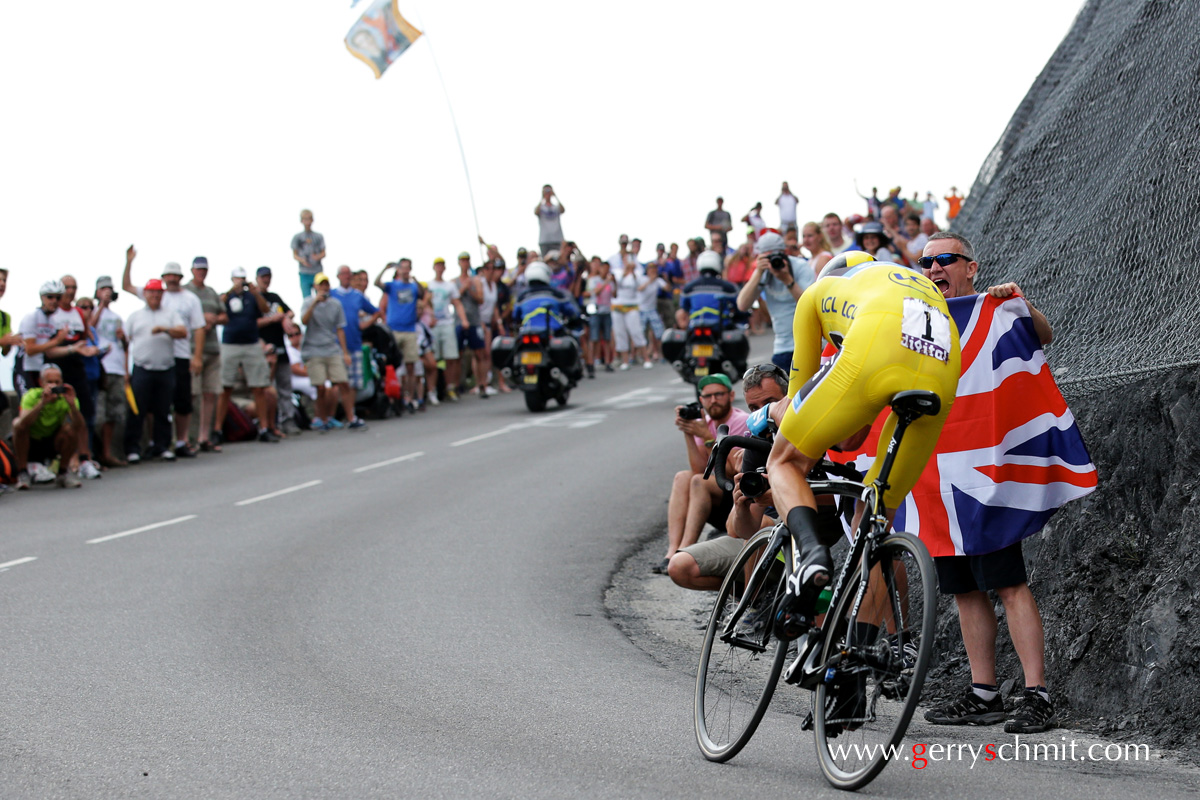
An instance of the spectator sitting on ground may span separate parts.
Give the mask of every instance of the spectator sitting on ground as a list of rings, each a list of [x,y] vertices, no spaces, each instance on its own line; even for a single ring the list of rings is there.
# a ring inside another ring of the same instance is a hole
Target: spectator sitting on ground
[[[39,386],[28,391],[21,397],[19,414],[13,424],[14,457],[17,474],[16,483],[17,489],[26,490],[30,488],[30,478],[27,470],[30,460],[49,465],[57,460],[58,465],[55,483],[61,488],[79,488],[82,482],[67,468],[77,449],[85,424],[73,386],[64,383],[60,367],[51,363],[44,363],[39,370]]]
[[[271,383],[271,375],[259,338],[257,320],[269,312],[269,305],[255,284],[249,282],[244,268],[238,267],[231,271],[232,287],[221,297],[227,319],[222,332],[221,355],[221,369],[222,395],[217,407],[215,423],[212,440],[221,444],[226,414],[240,371],[253,395],[259,427],[258,440],[270,444],[279,441],[267,428],[265,421],[269,420],[267,388]]]
[[[289,368],[292,374],[292,383],[293,391],[301,396],[301,402],[304,406],[309,421],[315,416],[315,402],[317,398],[317,392],[309,377],[300,352],[300,346],[302,342],[302,333],[296,324],[291,322],[287,328],[287,342],[286,347],[289,358]]]
[[[335,300],[331,301],[330,279],[323,272],[314,277],[314,294],[304,301],[301,320],[305,327],[301,353],[311,381],[318,389],[317,411],[311,426],[318,431],[343,427],[334,419],[339,395],[349,430],[364,430],[367,424],[355,415],[355,393],[349,386],[347,369],[351,362],[351,356],[347,348],[345,332],[347,322],[343,306]],[[332,386],[325,387],[327,379]]]
[[[717,486],[715,477],[704,478],[703,474],[719,425],[728,425],[730,435],[746,435],[748,413],[733,406],[735,393],[728,377],[720,374],[702,377],[697,383],[702,411],[700,419],[685,419],[680,414],[684,406],[675,407],[675,426],[683,433],[689,468],[677,472],[673,480],[668,505],[668,545],[665,557],[651,569],[656,573],[666,573],[670,561],[677,551],[696,542],[706,522],[710,522],[720,530],[724,530],[726,520],[732,507],[732,497]]]
[[[732,508],[727,519],[727,535],[681,547],[670,559],[666,572],[673,581],[684,588],[707,591],[717,590],[747,539],[764,525],[764,514],[771,504],[770,492],[753,500],[742,494],[738,478],[732,496]],[[742,389],[751,414],[766,405],[785,399],[788,384],[787,373],[773,364],[750,368],[744,377]],[[741,450],[729,459],[740,467]]]
[[[127,410],[124,435],[126,456],[128,463],[137,463],[142,460],[141,441],[147,414],[153,417],[153,433],[151,457],[158,456],[171,462],[177,457],[172,445],[170,410],[175,393],[176,367],[174,342],[187,338],[187,327],[176,310],[166,307],[163,302],[164,288],[160,279],[150,279],[140,291],[146,305],[130,315],[125,327],[129,343],[126,361],[125,382],[133,394],[134,402]]]

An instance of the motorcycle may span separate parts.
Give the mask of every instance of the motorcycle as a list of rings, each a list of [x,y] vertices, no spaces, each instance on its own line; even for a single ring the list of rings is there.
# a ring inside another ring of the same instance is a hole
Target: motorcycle
[[[566,332],[556,335],[548,331],[522,333],[516,336],[500,336],[493,339],[492,352],[493,366],[513,388],[522,390],[527,408],[532,412],[542,412],[551,398],[561,406],[567,406],[570,393],[582,376],[581,358],[576,340]]]
[[[686,382],[696,384],[701,378],[715,374],[724,374],[732,381],[738,380],[745,370],[749,352],[749,342],[744,332],[738,329],[724,330],[716,326],[699,325],[687,330],[671,329],[665,330],[661,341],[663,355]]]

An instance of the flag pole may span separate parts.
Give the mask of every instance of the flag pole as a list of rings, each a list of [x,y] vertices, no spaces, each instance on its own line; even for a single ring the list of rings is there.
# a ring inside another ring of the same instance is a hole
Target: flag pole
[[[422,33],[428,45],[432,61],[439,80],[451,119],[467,184],[476,233],[482,259],[486,259],[486,253],[482,240],[467,160],[452,105],[428,31],[424,28],[423,21],[418,16],[418,21],[422,26]]]

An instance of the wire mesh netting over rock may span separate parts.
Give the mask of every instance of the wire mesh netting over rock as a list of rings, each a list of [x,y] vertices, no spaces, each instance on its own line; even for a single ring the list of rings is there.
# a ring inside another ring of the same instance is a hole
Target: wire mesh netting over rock
[[[1200,0],[1090,0],[1030,90],[981,169],[953,229],[973,240],[981,265],[976,288],[1015,280],[1056,329],[1047,357],[1064,392],[1081,393],[1162,371],[1200,363],[1200,58]]]

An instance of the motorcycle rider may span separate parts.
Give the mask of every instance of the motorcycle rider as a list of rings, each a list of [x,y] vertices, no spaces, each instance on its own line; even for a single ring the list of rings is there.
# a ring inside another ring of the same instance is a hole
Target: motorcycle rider
[[[583,377],[583,360],[578,341],[571,329],[581,323],[580,309],[568,291],[552,287],[550,269],[544,262],[536,261],[527,266],[524,274],[529,286],[520,292],[513,309],[513,319],[519,323],[519,334],[548,332],[552,335],[565,336],[573,343],[575,351],[573,362],[572,377],[577,380]]]
[[[701,276],[684,285],[680,294],[680,306],[677,312],[677,321],[680,328],[689,329],[699,326],[718,326],[723,330],[732,330],[737,310],[736,301],[739,287],[719,277],[723,266],[721,255],[711,250],[706,250],[697,258],[697,267]]]

